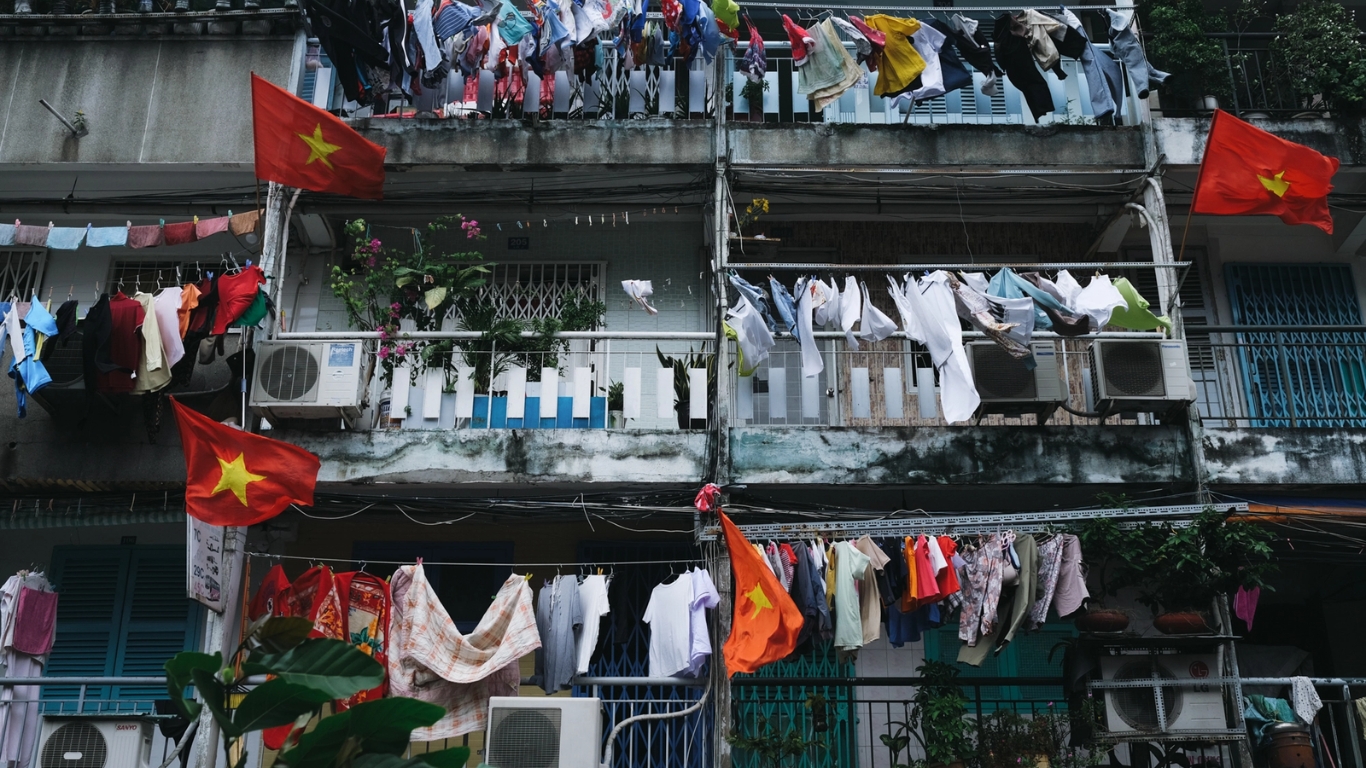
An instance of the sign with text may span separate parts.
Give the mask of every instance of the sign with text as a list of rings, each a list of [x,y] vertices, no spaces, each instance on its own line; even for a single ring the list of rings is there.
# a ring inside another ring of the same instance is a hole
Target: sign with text
[[[225,529],[199,520],[187,514],[187,593],[189,598],[197,601],[217,612],[222,612],[224,571],[223,554]]]

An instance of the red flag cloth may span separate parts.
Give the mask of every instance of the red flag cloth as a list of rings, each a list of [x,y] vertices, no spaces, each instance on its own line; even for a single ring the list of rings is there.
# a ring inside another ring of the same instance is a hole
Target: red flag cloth
[[[786,658],[796,649],[798,635],[804,623],[804,616],[769,567],[724,512],[717,510],[724,533],[733,571],[734,612],[730,634],[722,648],[728,676],[739,672],[752,673],[767,664]]]
[[[320,463],[318,457],[296,446],[224,425],[185,407],[171,398],[181,438],[187,473],[185,501],[187,514],[208,523],[223,526],[248,526],[276,516],[291,503],[311,505]]]
[[[385,149],[366,140],[335,116],[312,105],[252,73],[255,171],[257,178],[305,189],[367,199],[383,199]]]
[[[1277,216],[1289,224],[1313,224],[1329,234],[1333,233],[1333,221],[1327,202],[1331,179],[1340,165],[1338,159],[1323,155],[1312,149],[1286,140],[1255,127],[1219,109],[1215,113],[1192,202],[1192,212],[1197,214],[1236,215],[1268,214]]]

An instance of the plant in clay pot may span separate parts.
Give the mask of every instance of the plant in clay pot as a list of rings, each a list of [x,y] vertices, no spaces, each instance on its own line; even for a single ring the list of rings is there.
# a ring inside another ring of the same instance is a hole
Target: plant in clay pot
[[[971,734],[971,724],[966,715],[968,701],[958,683],[958,669],[947,663],[929,660],[916,669],[922,680],[913,697],[914,704],[907,722],[907,732],[916,735],[921,742],[926,756],[925,766],[959,766],[974,757],[974,746]]]
[[[1167,524],[1146,527],[1156,533],[1146,579],[1139,600],[1154,612],[1156,625],[1162,631],[1172,633],[1194,633],[1210,631],[1201,614],[1209,609],[1214,599],[1238,589],[1269,588],[1265,580],[1277,569],[1271,558],[1270,533],[1257,525],[1230,519],[1225,513],[1208,506],[1192,523],[1182,528]]]
[[[1124,528],[1113,519],[1101,517],[1088,520],[1076,528],[1084,558],[1089,567],[1088,575],[1094,599],[1076,621],[1078,628],[1084,631],[1110,632],[1121,631],[1127,628],[1130,618],[1126,611],[1106,606],[1105,601],[1117,595],[1120,590],[1140,583],[1147,567],[1149,533],[1143,528]],[[1124,506],[1125,500],[1121,498],[1111,501],[1117,506]]]

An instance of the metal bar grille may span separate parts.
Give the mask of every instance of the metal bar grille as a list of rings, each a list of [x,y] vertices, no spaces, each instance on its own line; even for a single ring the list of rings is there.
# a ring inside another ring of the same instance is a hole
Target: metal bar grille
[[[36,293],[41,283],[47,253],[46,249],[4,248],[0,250],[0,298],[27,300]]]

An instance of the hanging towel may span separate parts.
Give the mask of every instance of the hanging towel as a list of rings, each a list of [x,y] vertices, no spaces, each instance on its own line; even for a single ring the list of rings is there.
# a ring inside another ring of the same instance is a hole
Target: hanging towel
[[[1100,331],[1109,323],[1114,310],[1128,308],[1127,301],[1114,286],[1107,275],[1095,275],[1076,298],[1074,309],[1090,318],[1092,331]]]
[[[513,574],[505,581],[476,628],[469,635],[461,635],[419,565],[400,567],[391,580],[392,597],[388,665],[391,695],[416,698],[446,707],[448,713],[434,725],[413,731],[414,740],[427,741],[449,738],[484,729],[490,695],[516,695],[520,682],[519,659],[541,647],[530,586],[524,576]]]
[[[86,246],[91,247],[123,247],[127,245],[129,232],[129,226],[101,227],[88,226],[86,234]]]
[[[737,304],[728,311],[727,325],[734,330],[741,355],[739,369],[741,376],[749,376],[769,357],[771,348],[775,345],[774,338],[760,314],[746,296],[742,294],[737,297]]]
[[[200,219],[195,224],[195,239],[203,239],[211,235],[227,231],[229,226],[230,218],[225,216],[208,219]]]
[[[230,218],[229,229],[233,235],[240,236],[253,232],[257,229],[260,216],[260,210],[251,211],[235,215]]]
[[[6,224],[0,224],[0,245],[11,245],[15,244],[16,225]]]
[[[14,242],[19,245],[28,245],[42,247],[46,246],[49,232],[51,228],[50,226],[43,226],[25,225],[19,224],[16,227]]]
[[[163,245],[162,228],[158,225],[143,225],[130,227],[127,236],[127,246],[134,249],[138,249]]]
[[[86,228],[80,227],[54,227],[49,230],[46,245],[49,249],[66,250],[75,250],[79,248],[86,235]]]
[[[813,293],[806,283],[799,281],[796,287],[798,291],[796,311],[797,315],[797,334],[800,345],[803,377],[817,377],[824,369],[824,361],[814,337],[813,321]]]
[[[164,240],[166,245],[176,245],[188,243],[195,240],[195,221],[182,222],[164,225]]]
[[[1317,714],[1323,705],[1313,683],[1308,677],[1297,676],[1291,678],[1291,704],[1296,716],[1306,724],[1312,725]],[[17,627],[16,629],[16,642],[17,638]]]
[[[832,22],[828,18],[810,30],[815,39],[808,54],[806,65],[798,69],[798,92],[806,95],[815,105],[816,109],[821,110],[838,99],[841,95],[859,81],[863,72],[841,42]]]
[[[20,593],[15,618],[13,642],[13,650],[34,656],[43,656],[51,650],[57,613],[58,593],[35,590],[24,587]]]
[[[653,295],[652,281],[646,280],[623,280],[621,284],[625,292],[650,315],[658,315],[658,310],[649,303],[648,298]]]
[[[1240,585],[1234,597],[1234,611],[1236,616],[1244,621],[1250,632],[1252,628],[1260,591],[1260,587],[1255,587],[1251,590],[1247,590]]]

